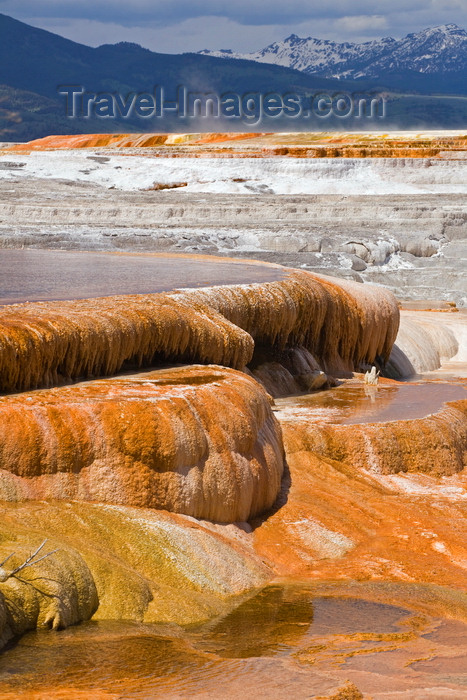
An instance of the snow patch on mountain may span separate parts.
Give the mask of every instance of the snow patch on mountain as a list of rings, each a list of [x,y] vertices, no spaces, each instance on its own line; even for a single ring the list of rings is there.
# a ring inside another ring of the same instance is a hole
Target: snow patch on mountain
[[[417,32],[398,40],[389,37],[362,43],[338,42],[313,38],[300,38],[295,33],[280,42],[275,42],[260,51],[244,54],[228,50],[211,51],[205,50],[198,53],[217,57],[250,60],[287,67],[308,73],[330,78],[374,78],[388,72],[410,71],[430,74],[457,73],[467,70],[467,32],[454,24],[447,24]]]

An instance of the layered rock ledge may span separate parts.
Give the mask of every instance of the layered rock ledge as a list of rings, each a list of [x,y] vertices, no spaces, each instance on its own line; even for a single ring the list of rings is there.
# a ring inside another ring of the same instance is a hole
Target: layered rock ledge
[[[123,369],[153,366],[167,360],[221,364],[239,369],[249,364],[256,348],[265,348],[268,353],[302,345],[328,371],[353,370],[376,359],[387,360],[398,331],[399,311],[395,298],[386,290],[318,276],[305,272],[292,272],[285,279],[261,284],[214,287],[204,290],[186,290],[178,293],[114,297],[85,300],[23,304],[0,308],[0,391],[22,391],[82,378],[111,375]]]
[[[245,521],[271,507],[280,489],[283,466],[283,451],[280,427],[272,413],[268,396],[259,384],[244,374],[213,366],[192,366],[182,368],[92,382],[73,386],[0,398],[0,461],[1,467],[0,498],[4,501],[55,499],[89,501],[154,508],[219,522]]]
[[[101,148],[122,149],[150,149],[152,155],[190,156],[197,157],[203,156],[214,157],[218,155],[236,157],[286,156],[295,158],[348,157],[410,157],[445,156],[462,157],[467,150],[467,139],[462,131],[415,132],[405,131],[394,132],[389,134],[380,132],[350,132],[242,133],[199,133],[173,134],[169,133],[111,134],[52,135],[23,144],[17,144],[7,150],[14,152],[22,152],[61,149]]]
[[[372,425],[318,425],[312,412],[298,417],[271,405],[271,399],[255,378],[280,395],[308,391],[332,373],[347,375],[374,362],[383,365],[389,359],[399,326],[399,308],[393,296],[385,290],[297,271],[277,281],[155,294],[64,302],[33,303],[4,307],[0,312],[0,374],[4,390],[24,392],[0,396],[0,458],[3,507],[0,522],[2,559],[17,549],[12,567],[46,537],[61,551],[36,570],[57,583],[31,597],[22,583],[11,579],[0,585],[0,628],[4,641],[37,625],[66,626],[92,617],[187,623],[214,617],[236,603],[234,598],[278,576],[296,575],[326,579],[437,582],[437,574],[426,573],[428,560],[451,586],[463,589],[462,540],[464,524],[466,428],[465,401],[458,401],[425,418]],[[403,312],[406,322],[392,366],[423,370],[459,353],[463,330],[462,313],[418,316]],[[184,361],[195,365],[102,378],[107,374]],[[7,610],[23,598],[28,611],[22,619],[12,617]],[[63,386],[32,391],[35,387],[67,383]],[[426,539],[429,526],[440,538]],[[47,604],[51,594],[59,601],[58,607]],[[460,523],[458,532],[451,531],[453,520]],[[411,533],[416,519],[421,532]]]

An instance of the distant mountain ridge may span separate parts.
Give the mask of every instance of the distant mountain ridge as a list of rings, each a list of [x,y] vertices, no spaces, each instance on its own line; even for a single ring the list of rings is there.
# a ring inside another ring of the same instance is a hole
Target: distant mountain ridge
[[[227,61],[197,54],[167,54],[157,53],[130,42],[107,44],[94,48],[69,40],[50,32],[31,26],[0,13],[0,139],[25,140],[55,133],[71,133],[187,131],[212,130],[214,124],[202,119],[183,119],[168,112],[163,119],[141,119],[134,115],[126,119],[67,118],[64,98],[57,93],[60,86],[81,86],[89,93],[118,93],[123,96],[133,93],[152,93],[155,85],[165,87],[167,101],[175,99],[177,86],[182,85],[189,91],[214,93],[219,96],[227,92],[242,95],[246,93],[264,94],[274,91],[284,94],[292,91],[301,95],[322,91],[336,91],[339,81],[309,75],[284,67],[245,61]],[[246,122],[219,119],[215,123],[218,130],[245,130]],[[347,87],[352,90],[353,84],[351,80]]]
[[[467,128],[466,33],[453,25],[408,36],[404,40],[384,39],[359,45],[300,38],[294,35],[255,54],[246,56],[218,51],[221,57],[196,53],[176,54],[157,53],[130,42],[107,44],[93,48],[31,26],[0,13],[0,140],[28,140],[53,134],[227,131],[301,131],[398,128]],[[81,86],[88,93],[118,94],[122,102],[130,95],[153,93],[155,86],[164,87],[167,101],[174,100],[179,85],[195,93],[221,95],[234,93],[242,98],[252,94],[260,98],[273,94],[299,96],[306,108],[295,119],[283,115],[278,118],[264,112],[246,120],[245,115],[193,118],[166,110],[163,115],[144,119],[135,111],[113,116],[80,113],[69,119],[62,86]],[[344,120],[334,112],[324,120],[309,108],[314,95],[340,95],[344,93],[360,97],[363,93],[370,99],[375,95],[388,106],[382,122],[381,109],[374,120],[370,109],[361,116],[355,111]],[[429,72],[440,65],[440,54],[444,57],[443,72]]]
[[[467,32],[454,24],[447,24],[406,35],[403,39],[384,38],[363,43],[338,42],[317,39],[312,37],[301,38],[294,33],[281,42],[275,42],[259,51],[245,54],[238,53],[228,50],[213,51],[205,50],[198,53],[215,57],[250,60],[296,69],[305,73],[322,77],[343,79],[382,78],[388,74],[399,74],[403,72],[435,75],[452,74],[461,74],[467,72]]]

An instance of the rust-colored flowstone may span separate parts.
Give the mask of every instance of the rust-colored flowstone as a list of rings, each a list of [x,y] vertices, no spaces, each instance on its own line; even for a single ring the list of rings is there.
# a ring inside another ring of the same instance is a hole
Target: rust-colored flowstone
[[[290,483],[280,508],[259,524],[254,534],[256,552],[269,561],[282,576],[303,576],[322,581],[340,580],[417,582],[448,586],[467,592],[465,545],[467,530],[466,490],[467,486],[467,400],[449,403],[434,415],[421,419],[357,425],[333,425],[291,415],[287,409],[277,412],[283,432]]]
[[[50,302],[16,305],[0,308],[0,392],[22,391],[52,385],[73,379],[112,375],[125,367],[148,367],[163,360],[213,363],[241,369],[251,361],[255,343],[270,349],[302,345],[329,371],[354,370],[362,363],[372,363],[376,357],[388,358],[399,327],[399,309],[391,292],[377,288],[367,288],[357,283],[321,277],[305,272],[293,272],[286,279],[268,283],[209,288],[205,290],[189,290],[177,293],[115,297],[65,302]]]
[[[245,521],[271,507],[279,492],[283,467],[283,451],[280,427],[272,413],[268,397],[262,387],[243,373],[212,366],[182,368],[0,398],[0,499],[6,501],[53,499],[91,501],[154,508],[220,522]]]
[[[274,282],[185,290],[171,293],[16,305],[0,309],[0,497],[5,505],[0,521],[3,559],[12,551],[15,538],[21,538],[21,553],[50,536],[52,550],[63,548],[60,560],[50,556],[43,571],[56,573],[58,608],[33,595],[24,619],[10,621],[9,609],[21,610],[21,590],[11,578],[0,586],[0,643],[53,617],[65,626],[94,614],[109,618],[188,623],[219,615],[228,596],[242,594],[277,576],[313,579],[350,595],[353,581],[368,582],[368,598],[372,596],[371,582],[404,582],[414,609],[433,612],[441,599],[447,601],[441,612],[455,617],[465,610],[467,401],[459,400],[432,409],[433,414],[383,422],[350,424],[316,420],[318,412],[306,414],[306,398],[273,403],[265,391],[248,373],[247,366],[271,386],[295,366],[297,381],[328,380],[324,373],[347,373],[388,358],[399,328],[399,308],[392,294],[382,289],[297,271]],[[105,375],[163,363],[204,363],[106,379]],[[453,357],[459,348],[453,333],[436,341],[437,357]],[[429,355],[435,334],[421,334],[411,351]],[[300,656],[299,663],[315,663],[312,650]],[[67,616],[60,608],[62,597],[73,612]],[[424,604],[436,588],[438,599]]]
[[[254,343],[250,336],[218,313],[205,306],[194,308],[163,294],[103,298],[73,301],[35,303],[0,307],[0,392],[20,391],[59,384],[74,379],[113,375],[124,367],[143,367],[169,359],[216,363],[239,368],[248,363],[252,356]]]

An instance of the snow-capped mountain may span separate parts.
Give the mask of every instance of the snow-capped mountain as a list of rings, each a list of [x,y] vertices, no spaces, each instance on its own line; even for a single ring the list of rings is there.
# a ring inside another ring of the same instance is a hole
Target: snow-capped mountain
[[[467,70],[467,32],[454,24],[447,24],[407,35],[403,39],[384,38],[363,43],[340,43],[312,38],[301,38],[293,34],[281,42],[276,42],[259,51],[247,54],[236,53],[229,50],[212,51],[206,50],[198,52],[205,55],[228,58],[244,59],[284,66],[312,74],[335,78],[376,78],[388,73],[398,73],[408,71],[429,74],[459,73]]]

